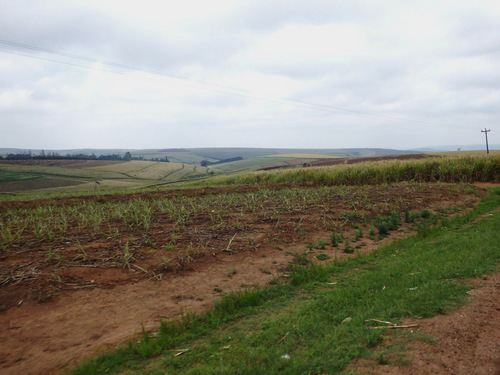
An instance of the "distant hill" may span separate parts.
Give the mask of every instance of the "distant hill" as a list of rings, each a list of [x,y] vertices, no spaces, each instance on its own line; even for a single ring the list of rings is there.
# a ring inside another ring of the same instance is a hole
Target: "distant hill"
[[[244,148],[228,147],[226,148],[205,148],[145,149],[141,150],[133,149],[71,149],[55,150],[4,148],[0,148],[0,155],[26,153],[30,153],[34,155],[52,153],[63,155],[84,154],[100,156],[102,155],[117,154],[123,155],[127,152],[131,153],[133,157],[143,157],[147,159],[162,158],[167,157],[171,162],[199,165],[204,159],[211,163],[215,163],[222,160],[235,158],[250,159],[266,156],[275,156],[293,154],[310,154],[331,155],[347,157],[368,157],[398,155],[411,153],[415,153],[415,151],[375,148],[356,148],[334,149],[307,149],[285,148]]]
[[[486,146],[484,142],[484,144],[466,145],[450,145],[430,146],[416,149],[412,149],[411,151],[420,152],[430,152],[451,151],[455,151],[459,150],[465,151],[486,150]],[[500,144],[490,144],[489,147],[490,150],[500,150]]]

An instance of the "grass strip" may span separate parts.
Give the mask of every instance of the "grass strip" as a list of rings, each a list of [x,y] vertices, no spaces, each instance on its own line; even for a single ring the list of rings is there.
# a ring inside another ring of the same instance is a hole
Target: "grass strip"
[[[476,208],[464,216],[447,221],[438,227],[401,241],[395,242],[370,254],[324,267],[314,266],[304,267],[294,266],[290,283],[252,292],[248,291],[228,296],[216,305],[214,310],[203,315],[188,316],[182,321],[163,323],[158,333],[150,334],[144,332],[143,338],[119,350],[86,363],[74,371],[75,374],[123,373],[128,374],[305,374],[340,373],[352,359],[377,355],[371,350],[383,341],[383,331],[370,329],[371,323],[366,319],[376,319],[397,323],[407,317],[428,317],[444,312],[463,303],[469,289],[466,280],[496,270],[500,257],[500,211],[487,214],[500,206],[500,189],[496,189]],[[190,349],[181,355],[173,356],[181,349]]]

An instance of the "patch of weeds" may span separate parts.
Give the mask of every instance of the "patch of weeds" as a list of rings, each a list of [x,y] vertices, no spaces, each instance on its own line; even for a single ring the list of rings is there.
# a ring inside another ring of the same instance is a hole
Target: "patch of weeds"
[[[293,259],[292,263],[298,265],[303,265],[301,266],[309,265],[311,262],[309,258],[308,257],[306,252],[300,253],[297,252],[292,254],[293,258]]]
[[[397,212],[393,212],[390,216],[386,216],[378,215],[376,219],[371,223],[378,229],[380,236],[384,236],[388,235],[390,230],[396,230],[400,224],[399,214]]]
[[[315,257],[320,261],[324,261],[329,259],[331,258],[327,255],[322,253],[317,256]]]
[[[408,208],[406,208],[405,211],[405,222],[407,223],[411,223],[415,222],[415,220],[421,217],[421,214],[418,212],[410,212]]]
[[[423,209],[420,213],[420,215],[423,219],[427,219],[431,217],[432,216],[432,212],[431,211],[427,209]]]
[[[474,196],[480,197],[481,195],[476,189],[472,188],[466,188],[465,190],[464,188],[464,192],[468,193],[469,194],[476,195]]]
[[[343,250],[344,253],[348,253],[351,254],[355,251],[354,250],[351,246],[350,248],[350,244],[349,240],[345,240],[345,248]]]
[[[351,220],[352,221],[360,219],[360,215],[356,212],[352,212],[354,213],[344,213],[340,216],[343,220],[347,221]]]
[[[237,272],[236,268],[233,267],[232,269],[227,272],[228,276],[230,277],[236,274]]]
[[[216,286],[215,288],[214,286],[214,291],[220,293],[224,292],[223,291],[220,287]]]
[[[378,353],[376,357],[376,360],[379,365],[387,365],[391,363],[386,357],[384,352],[380,352],[382,353]]]
[[[307,235],[307,232],[305,231],[301,231],[303,230],[299,231],[296,233],[303,236]]]
[[[271,271],[270,271],[266,269],[261,269],[261,272],[265,274],[271,274]]]
[[[313,245],[311,242],[308,246],[309,249],[315,248],[316,249],[324,250],[326,245],[328,245],[328,242],[319,240],[316,245]]]

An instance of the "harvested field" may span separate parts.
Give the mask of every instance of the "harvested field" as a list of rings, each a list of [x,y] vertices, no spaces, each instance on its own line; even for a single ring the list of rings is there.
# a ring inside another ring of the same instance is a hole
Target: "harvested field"
[[[42,178],[30,179],[23,180],[17,181],[12,181],[4,182],[0,183],[0,192],[14,192],[34,190],[52,188],[56,188],[72,186],[80,185],[86,183],[81,181],[61,178],[43,177]]]
[[[435,220],[467,210],[480,200],[474,189],[464,185],[401,184],[388,186],[338,187],[295,187],[287,186],[205,189],[158,193],[0,203],[1,234],[0,263],[0,343],[0,370],[4,374],[57,373],[91,355],[122,343],[143,326],[150,330],[161,320],[178,316],[184,312],[209,308],[215,299],[228,292],[265,284],[278,277],[286,279],[288,265],[299,253],[321,263],[351,257],[360,252],[367,252],[395,238],[406,236],[419,225],[430,225]],[[385,235],[377,225],[392,217],[398,224]],[[333,247],[332,234],[339,242]]]

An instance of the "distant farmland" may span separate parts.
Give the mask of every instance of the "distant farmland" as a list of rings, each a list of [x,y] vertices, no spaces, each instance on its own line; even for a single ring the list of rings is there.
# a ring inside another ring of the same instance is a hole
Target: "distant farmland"
[[[61,188],[79,191],[92,191],[98,189],[104,190],[122,188],[137,188],[193,180],[209,176],[209,168],[188,164],[145,161],[132,161],[126,162],[86,160],[21,160],[19,161],[0,161],[0,193],[56,188]]]

